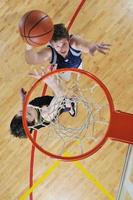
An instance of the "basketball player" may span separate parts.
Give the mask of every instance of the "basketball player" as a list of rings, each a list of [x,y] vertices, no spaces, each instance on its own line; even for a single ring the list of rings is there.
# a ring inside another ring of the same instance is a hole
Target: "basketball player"
[[[54,93],[55,96],[44,96],[38,97],[29,102],[29,104],[27,107],[27,113],[26,117],[28,126],[31,134],[33,130],[35,130],[47,126],[52,122],[56,121],[57,116],[61,115],[64,112],[69,112],[69,114],[73,117],[77,116],[76,115],[76,104],[73,100],[73,99],[66,98],[63,90],[56,78],[52,76],[43,81],[50,87]],[[22,138],[26,138],[26,135],[23,127],[22,118],[22,110],[20,110],[13,118],[10,125],[11,134],[17,137]],[[30,74],[32,76],[37,79],[39,79],[43,74],[44,76],[44,72],[42,70],[38,72],[36,71]],[[21,93],[22,103],[23,103],[26,93],[25,89],[21,89],[20,95]]]
[[[82,62],[81,53],[89,53],[92,57],[95,53],[97,51],[103,54],[106,54],[106,51],[110,49],[110,45],[109,44],[101,43],[95,43],[89,42],[75,35],[70,35],[64,25],[65,24],[55,24],[54,27],[54,33],[52,39],[47,47],[44,47],[41,51],[37,52],[33,51],[33,47],[32,46],[27,44],[26,46],[25,57],[28,64],[32,64],[34,65],[38,64],[42,64],[47,61],[51,64],[52,67],[50,69],[51,71],[55,69],[66,68],[82,68]],[[70,73],[68,72],[69,73],[64,73],[64,79],[69,80],[70,78]]]

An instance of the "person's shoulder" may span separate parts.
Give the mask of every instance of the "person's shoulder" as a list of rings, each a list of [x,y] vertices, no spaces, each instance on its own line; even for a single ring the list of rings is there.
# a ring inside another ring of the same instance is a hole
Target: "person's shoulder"
[[[50,45],[46,45],[48,46],[45,46],[38,52],[50,54],[51,53],[51,49]]]
[[[49,45],[44,47],[39,51],[39,53],[44,59],[45,60],[51,60],[52,54],[52,50],[50,46]]]
[[[77,49],[81,39],[82,38],[78,35],[71,35],[70,40],[70,45],[72,48]]]

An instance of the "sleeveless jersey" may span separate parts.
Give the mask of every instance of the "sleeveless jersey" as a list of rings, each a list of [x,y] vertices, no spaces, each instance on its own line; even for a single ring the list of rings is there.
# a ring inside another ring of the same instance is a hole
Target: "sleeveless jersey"
[[[42,108],[44,106],[49,106],[49,105],[53,98],[53,96],[40,96],[42,97],[38,97],[33,100],[29,102],[30,105],[35,106],[35,108],[37,112],[37,118],[38,120],[37,121],[39,122],[35,123],[35,124],[31,129],[32,132],[34,129],[39,129],[46,126],[50,124],[49,122],[44,121],[44,118],[43,120],[40,112],[40,109],[37,109],[37,107],[40,108]]]
[[[81,51],[75,49],[70,46],[69,49],[68,55],[65,58],[58,53],[53,47],[49,45],[48,47],[50,47],[52,52],[52,58],[50,63],[53,64],[51,65],[57,64],[57,69],[66,68],[78,68],[80,65],[82,61],[81,56]]]
[[[33,106],[37,113],[37,121],[34,126],[29,127],[31,130],[31,132],[36,129],[40,129],[41,128],[49,125],[51,123],[47,121],[41,116],[41,108],[44,106],[49,106],[53,98],[53,96],[47,96],[49,95],[45,96],[38,97],[28,103]],[[59,109],[59,113],[57,114],[61,115],[62,113],[68,111],[64,108],[60,108],[62,109]]]

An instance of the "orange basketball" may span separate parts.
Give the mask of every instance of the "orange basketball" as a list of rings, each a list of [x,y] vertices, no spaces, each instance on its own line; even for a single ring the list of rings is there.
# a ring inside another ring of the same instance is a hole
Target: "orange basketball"
[[[19,24],[19,28],[20,34],[24,41],[33,46],[38,46],[46,44],[51,40],[53,33],[54,28],[53,27],[53,23],[51,19],[47,14],[42,11],[38,10],[33,10],[24,14],[21,18]]]

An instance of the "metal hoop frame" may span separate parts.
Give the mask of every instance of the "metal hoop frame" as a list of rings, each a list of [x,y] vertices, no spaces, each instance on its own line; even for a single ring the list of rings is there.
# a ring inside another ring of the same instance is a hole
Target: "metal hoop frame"
[[[72,68],[71,69],[67,68],[68,69],[61,69],[53,71],[43,76],[38,80],[36,81],[28,92],[25,99],[23,107],[23,112],[22,116],[24,129],[26,133],[26,135],[32,143],[38,150],[47,155],[51,157],[56,159],[60,159],[66,161],[74,161],[84,159],[91,155],[95,153],[103,146],[106,141],[108,137],[108,133],[109,125],[106,132],[106,133],[101,141],[91,150],[80,155],[68,157],[64,156],[56,155],[47,151],[40,146],[37,142],[35,142],[30,133],[28,128],[26,119],[27,107],[29,100],[30,97],[35,88],[37,87],[42,80],[44,80],[53,75],[55,75],[62,72],[75,72],[80,73],[86,76],[96,82],[101,88],[104,92],[108,101],[109,104],[110,116],[111,119],[111,113],[115,112],[114,111],[114,106],[112,98],[109,91],[103,83],[94,75],[89,72],[80,69]]]

